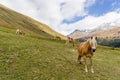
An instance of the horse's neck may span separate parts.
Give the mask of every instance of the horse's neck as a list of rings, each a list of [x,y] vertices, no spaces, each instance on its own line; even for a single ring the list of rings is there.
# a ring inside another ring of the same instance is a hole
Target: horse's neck
[[[91,49],[90,42],[90,40],[88,40],[84,43],[86,43],[86,47],[89,49]]]

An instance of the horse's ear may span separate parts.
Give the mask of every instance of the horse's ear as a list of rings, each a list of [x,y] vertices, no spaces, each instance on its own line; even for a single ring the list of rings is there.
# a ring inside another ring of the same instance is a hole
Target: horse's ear
[[[92,39],[93,39],[92,35],[91,38]]]

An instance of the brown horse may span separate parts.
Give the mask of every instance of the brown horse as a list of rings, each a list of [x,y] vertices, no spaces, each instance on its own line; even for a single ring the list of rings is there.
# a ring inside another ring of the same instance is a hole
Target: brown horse
[[[95,52],[97,47],[97,40],[96,42],[97,37],[92,37],[87,41],[79,44],[78,49],[78,57],[77,61],[81,64],[81,59],[82,57],[84,62],[85,68],[85,72],[88,72],[86,60],[86,57],[89,57],[90,60],[91,72],[94,73],[92,62],[93,52]]]
[[[61,37],[57,36],[54,37],[56,38],[54,39],[61,40]]]
[[[24,31],[20,29],[17,29],[16,32],[16,34],[23,35],[25,35]]]
[[[74,39],[70,37],[67,37],[66,44],[72,43],[73,48],[74,46]]]

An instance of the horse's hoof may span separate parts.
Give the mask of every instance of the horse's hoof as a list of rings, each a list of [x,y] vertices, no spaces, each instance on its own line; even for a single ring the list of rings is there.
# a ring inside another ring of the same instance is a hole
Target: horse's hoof
[[[84,71],[87,73],[89,71]]]
[[[93,69],[91,72],[92,73],[94,73]]]
[[[85,72],[88,72],[87,68],[86,70],[85,68]]]

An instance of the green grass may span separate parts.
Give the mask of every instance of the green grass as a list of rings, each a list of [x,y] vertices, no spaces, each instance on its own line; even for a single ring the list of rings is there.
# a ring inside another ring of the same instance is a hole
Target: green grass
[[[77,57],[77,51],[70,46],[66,46],[65,43],[65,41],[59,41],[47,38],[42,38],[37,35],[33,34],[28,34],[24,36],[16,35],[14,32],[14,30],[6,28],[0,27],[0,80],[119,80],[120,78],[120,49],[118,49],[112,50],[111,48],[102,46],[98,46],[96,53],[94,55],[93,61],[95,73],[91,73],[90,70],[87,74],[84,70],[84,66],[79,64],[78,65],[76,61]]]

